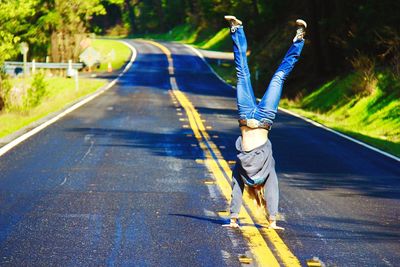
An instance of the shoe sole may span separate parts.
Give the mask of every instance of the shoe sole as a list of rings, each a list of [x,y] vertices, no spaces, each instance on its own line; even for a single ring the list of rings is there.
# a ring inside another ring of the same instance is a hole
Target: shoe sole
[[[241,21],[234,16],[232,15],[228,15],[224,16],[225,20],[230,21],[230,20],[234,20],[238,25],[242,25],[242,21]]]
[[[298,26],[303,26],[301,27],[307,28],[307,24],[304,20],[300,19],[297,19],[296,22],[297,27]]]

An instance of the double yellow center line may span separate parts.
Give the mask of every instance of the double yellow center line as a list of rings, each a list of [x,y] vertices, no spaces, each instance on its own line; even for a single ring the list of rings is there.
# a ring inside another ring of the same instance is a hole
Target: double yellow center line
[[[240,229],[244,237],[248,240],[248,244],[254,257],[256,264],[260,266],[301,266],[300,262],[293,254],[274,230],[268,228],[268,223],[264,215],[259,213],[256,204],[251,200],[246,192],[243,197],[245,208],[242,208],[239,216],[242,225]],[[146,41],[162,50],[167,57],[169,64],[168,68],[170,77],[171,90],[171,94],[179,103],[186,112],[190,126],[205,156],[204,162],[206,166],[213,174],[216,180],[216,183],[227,201],[230,202],[231,196],[231,170],[227,162],[222,155],[218,148],[211,139],[198,112],[184,93],[179,90],[174,74],[174,69],[172,56],[168,48],[156,42],[150,41]],[[262,227],[257,228],[256,224]]]

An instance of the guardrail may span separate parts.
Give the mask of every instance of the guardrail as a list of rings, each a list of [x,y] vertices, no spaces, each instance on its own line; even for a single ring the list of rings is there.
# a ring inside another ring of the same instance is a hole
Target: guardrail
[[[26,68],[28,73],[32,71],[33,73],[37,69],[59,69],[76,70],[81,69],[85,66],[84,65],[83,63],[56,63],[36,62],[34,61],[30,62],[26,62],[26,66],[24,66],[24,62],[10,61],[5,61],[4,64],[4,71],[8,74],[13,75],[17,75],[24,72],[24,67]]]
[[[33,67],[37,68],[56,69],[66,69],[70,68],[75,69],[79,69],[83,68],[83,63],[55,63],[35,62],[27,62],[26,65],[29,68],[33,68]],[[5,68],[15,68],[19,67],[23,68],[24,67],[24,63],[23,62],[9,61],[5,61],[4,64]]]

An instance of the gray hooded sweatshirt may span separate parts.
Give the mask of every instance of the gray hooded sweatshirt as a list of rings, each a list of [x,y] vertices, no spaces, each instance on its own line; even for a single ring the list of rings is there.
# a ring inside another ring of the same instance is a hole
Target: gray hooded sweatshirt
[[[237,160],[236,167],[239,175],[246,184],[252,186],[256,185],[260,185],[264,183],[275,166],[275,162],[272,155],[272,143],[268,140],[262,145],[248,152],[244,151],[242,148],[242,138],[240,135],[236,141],[236,148],[238,152],[237,156]]]

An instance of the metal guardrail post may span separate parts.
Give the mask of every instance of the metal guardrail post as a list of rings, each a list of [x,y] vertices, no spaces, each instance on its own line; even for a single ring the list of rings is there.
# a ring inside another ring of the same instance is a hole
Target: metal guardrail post
[[[75,78],[75,88],[76,92],[79,91],[79,74],[78,70],[74,70],[75,74],[74,76]]]

